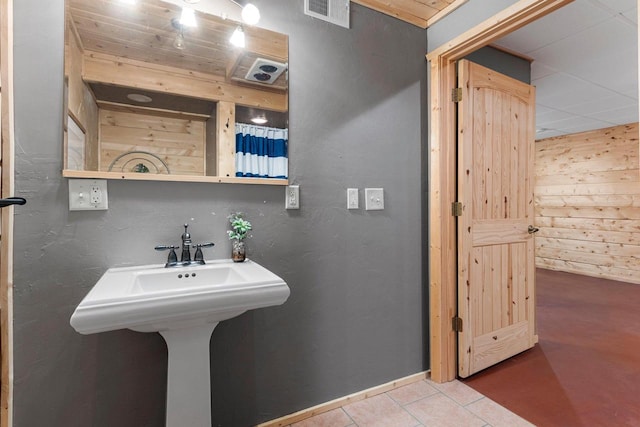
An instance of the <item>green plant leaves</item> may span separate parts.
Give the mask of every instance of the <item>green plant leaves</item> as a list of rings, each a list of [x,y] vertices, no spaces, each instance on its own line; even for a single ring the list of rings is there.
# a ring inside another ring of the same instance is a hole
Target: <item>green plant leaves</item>
[[[231,224],[232,229],[227,231],[230,240],[242,240],[246,238],[248,233],[252,228],[251,223],[243,218],[243,214],[240,212],[232,214],[228,217]]]

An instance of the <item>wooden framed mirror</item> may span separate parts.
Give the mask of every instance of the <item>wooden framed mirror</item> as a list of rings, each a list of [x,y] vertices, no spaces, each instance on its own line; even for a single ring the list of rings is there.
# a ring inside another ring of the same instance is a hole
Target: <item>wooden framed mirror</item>
[[[77,152],[71,152],[67,125],[64,177],[176,181],[246,183],[286,185],[288,180],[288,36],[272,31],[250,26],[211,13],[230,8],[241,9],[231,0],[201,0],[193,5],[177,0],[66,0],[65,67],[67,94],[66,104],[69,117],[84,134],[84,153],[79,167]],[[236,153],[236,123],[244,123],[263,129],[276,129],[281,137],[277,173],[270,171],[239,171],[236,166],[243,156],[256,155],[243,148]],[[183,6],[193,6],[196,26],[181,23]],[[230,43],[231,34],[239,30],[244,32],[245,48],[237,48]],[[250,122],[255,117],[267,122],[256,125]]]

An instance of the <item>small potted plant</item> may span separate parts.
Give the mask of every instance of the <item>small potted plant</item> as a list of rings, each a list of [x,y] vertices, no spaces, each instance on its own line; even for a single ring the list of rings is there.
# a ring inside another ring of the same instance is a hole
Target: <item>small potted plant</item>
[[[251,223],[247,220],[243,218],[243,215],[240,211],[232,214],[228,217],[232,229],[227,231],[229,238],[232,242],[232,260],[235,262],[243,262],[246,257],[246,248],[244,240],[248,235],[248,233],[252,228]]]

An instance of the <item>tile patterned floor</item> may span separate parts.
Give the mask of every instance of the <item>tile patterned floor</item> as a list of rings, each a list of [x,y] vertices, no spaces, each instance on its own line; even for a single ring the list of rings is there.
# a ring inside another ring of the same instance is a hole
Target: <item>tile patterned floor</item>
[[[360,401],[349,404],[342,407],[293,424],[288,427],[425,427],[524,427],[533,425],[464,384],[458,381],[441,384],[437,384],[427,379]]]

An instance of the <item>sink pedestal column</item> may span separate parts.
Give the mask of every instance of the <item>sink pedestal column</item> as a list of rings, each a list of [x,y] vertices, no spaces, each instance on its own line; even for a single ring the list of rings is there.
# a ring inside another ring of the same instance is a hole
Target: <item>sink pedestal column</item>
[[[210,372],[210,341],[212,333],[218,322],[181,329],[159,331],[167,344],[168,352],[166,427],[211,427],[211,395]]]

